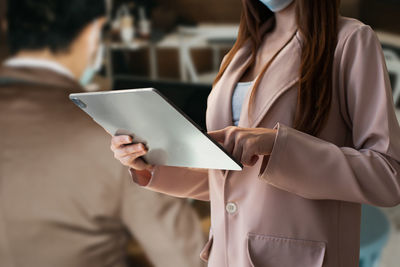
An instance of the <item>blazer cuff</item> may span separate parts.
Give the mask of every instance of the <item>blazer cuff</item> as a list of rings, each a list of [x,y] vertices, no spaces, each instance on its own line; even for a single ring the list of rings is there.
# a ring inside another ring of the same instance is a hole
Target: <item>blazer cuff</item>
[[[160,169],[164,166],[155,166],[152,172],[147,171],[147,175],[143,175],[140,171],[133,170],[135,169],[130,169],[130,173],[133,181],[139,185],[140,186],[153,191],[162,192],[168,192],[168,191],[171,187],[171,183],[170,179],[165,179],[164,175],[160,175]]]
[[[134,169],[130,168],[129,171],[133,181],[140,186],[145,187],[147,187],[150,183],[153,178],[155,170],[154,168],[151,172],[146,170],[142,171],[138,171]]]
[[[269,157],[267,165],[264,171],[260,170],[259,178],[267,182],[272,185],[279,187],[275,178],[279,176],[278,174],[280,167],[281,169],[282,164],[280,160],[285,152],[287,141],[288,127],[281,123],[277,123],[273,129],[276,129],[277,131],[272,151]]]

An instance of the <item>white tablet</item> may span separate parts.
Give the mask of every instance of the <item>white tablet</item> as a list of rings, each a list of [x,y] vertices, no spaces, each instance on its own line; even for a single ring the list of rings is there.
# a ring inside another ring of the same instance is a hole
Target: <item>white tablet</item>
[[[222,146],[212,139],[198,126],[172,103],[155,89],[151,88],[137,89],[71,94],[70,99],[108,132],[114,135],[132,135],[134,144],[140,142],[145,144],[150,151],[143,157],[149,164],[182,167],[229,170],[242,170],[243,166],[224,150]]]

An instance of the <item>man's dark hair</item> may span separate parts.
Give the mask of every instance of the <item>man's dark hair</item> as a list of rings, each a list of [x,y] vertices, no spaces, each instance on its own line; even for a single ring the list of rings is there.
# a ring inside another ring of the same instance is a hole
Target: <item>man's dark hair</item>
[[[85,27],[96,19],[105,16],[105,0],[8,0],[8,40],[12,54],[22,50],[38,50],[48,48],[54,53],[67,51],[71,44],[78,36]]]

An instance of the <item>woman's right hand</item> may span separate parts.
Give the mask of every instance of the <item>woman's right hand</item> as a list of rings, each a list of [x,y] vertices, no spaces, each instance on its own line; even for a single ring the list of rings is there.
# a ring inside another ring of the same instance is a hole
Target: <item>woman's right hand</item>
[[[144,144],[141,143],[133,144],[132,143],[133,140],[131,136],[125,135],[119,136],[113,136],[111,142],[111,149],[114,153],[114,157],[118,160],[124,165],[130,168],[140,171],[145,170],[152,171],[153,167],[154,166],[150,165],[143,160],[142,156],[146,155],[148,151]]]

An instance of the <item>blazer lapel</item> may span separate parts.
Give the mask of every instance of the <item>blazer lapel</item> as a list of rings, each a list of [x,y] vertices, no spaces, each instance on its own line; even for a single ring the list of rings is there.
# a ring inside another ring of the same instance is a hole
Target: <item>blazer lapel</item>
[[[240,78],[243,74],[245,70],[245,67],[250,60],[250,55],[251,51],[250,46],[250,42],[247,42],[237,53],[232,61],[227,68],[224,74],[212,90],[208,98],[207,111],[206,115],[207,129],[209,131],[219,130],[233,125],[232,118],[232,97],[233,91]],[[224,170],[219,170],[225,180],[230,172]]]
[[[261,81],[255,97],[253,113],[249,122],[248,115],[250,89],[243,104],[242,111],[239,123],[239,127],[253,128],[257,127],[273,105],[282,94],[291,88],[299,81],[299,73],[301,50],[301,45],[298,32],[288,45],[284,48],[271,65],[265,74]],[[233,91],[246,69],[245,68],[250,60],[251,50],[251,45],[248,41],[237,53],[218,83],[214,87],[208,98],[207,112],[206,117],[208,131],[212,131],[219,130],[232,125],[232,97]],[[231,171],[222,171],[222,174],[226,179]]]
[[[263,76],[256,93],[251,121],[248,120],[249,99],[251,91],[247,94],[243,104],[241,115],[239,123],[239,127],[245,127],[252,128],[257,127],[272,106],[278,99],[282,95],[299,81],[299,72],[301,56],[301,45],[299,33],[297,33],[291,42],[280,53]],[[232,125],[232,97],[233,91],[242,75],[244,74],[245,68],[250,59],[251,50],[249,42],[244,47],[240,49],[225,72],[221,79],[214,87],[208,99],[207,120],[207,127],[208,131],[218,130]]]
[[[251,43],[249,39],[238,51],[229,65],[218,83],[214,87],[208,99],[208,106],[206,118],[208,131],[212,131],[221,129],[233,125],[232,116],[232,99],[233,91],[240,78],[241,78],[246,70],[245,68],[251,59]],[[260,33],[263,35],[267,31],[274,25],[274,20],[272,19],[263,24],[260,29]]]
[[[239,127],[249,128],[253,128],[257,127],[273,105],[284,93],[295,85],[299,80],[299,72],[301,57],[301,47],[298,39],[298,32],[286,48],[284,48],[274,61],[261,79],[261,81],[255,95],[253,106],[253,112],[250,117],[251,121],[249,121],[249,112],[248,114],[249,106],[250,90],[245,99],[243,105],[239,123]]]
[[[232,96],[234,89],[240,78],[244,73],[246,66],[250,60],[250,55],[251,51],[250,46],[250,42],[247,42],[237,53],[236,55],[217,84],[215,85],[208,98],[207,111],[206,117],[208,131],[212,131],[219,130],[232,125]]]

